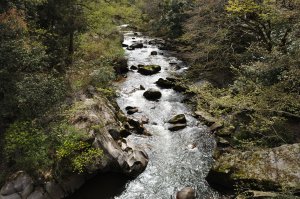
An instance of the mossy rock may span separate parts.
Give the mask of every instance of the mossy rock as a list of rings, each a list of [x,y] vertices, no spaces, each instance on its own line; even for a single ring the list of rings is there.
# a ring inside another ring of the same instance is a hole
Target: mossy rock
[[[253,189],[261,191],[274,191],[278,192],[283,190],[292,192],[296,192],[299,190],[300,174],[299,164],[300,148],[300,144],[287,145],[283,145],[279,147],[267,149],[258,149],[255,151],[232,151],[231,153],[223,154],[217,159],[207,177],[207,181],[215,188],[219,190],[225,189],[234,191],[236,188],[240,190],[249,189]]]
[[[156,83],[156,85],[160,87],[161,88],[169,89],[174,87],[175,85],[175,83],[166,79],[160,78],[159,79]]]
[[[145,65],[147,66],[142,66],[138,68],[138,72],[143,75],[152,75],[157,73],[161,71],[161,67],[157,65]]]

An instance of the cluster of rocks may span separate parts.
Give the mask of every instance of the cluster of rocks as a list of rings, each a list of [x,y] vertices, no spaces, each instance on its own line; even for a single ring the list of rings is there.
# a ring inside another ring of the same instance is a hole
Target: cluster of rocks
[[[19,171],[13,175],[7,183],[1,188],[0,195],[0,199],[53,199],[51,198],[59,199],[64,198],[68,192],[73,192],[83,184],[86,179],[82,176],[71,176],[59,182],[55,181],[49,181],[42,184],[43,185],[36,186],[33,179],[29,175],[22,171]]]

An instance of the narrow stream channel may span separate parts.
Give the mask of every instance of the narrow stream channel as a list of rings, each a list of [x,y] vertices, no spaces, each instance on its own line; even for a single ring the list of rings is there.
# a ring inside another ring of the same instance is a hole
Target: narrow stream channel
[[[181,101],[185,99],[183,95],[171,89],[161,89],[156,86],[155,82],[160,78],[172,77],[174,74],[183,72],[186,69],[181,62],[166,51],[159,50],[157,45],[152,45],[148,42],[154,39],[140,35],[134,35],[132,31],[124,34],[124,43],[130,45],[137,42],[143,42],[144,48],[132,50],[126,50],[126,54],[129,66],[146,65],[152,64],[161,66],[162,70],[157,74],[149,76],[140,75],[137,71],[130,71],[127,75],[126,80],[119,85],[119,96],[117,100],[119,107],[126,113],[125,108],[128,106],[138,107],[139,112],[130,117],[137,119],[145,118],[149,118],[149,124],[143,126],[152,134],[152,136],[132,135],[127,138],[127,142],[132,142],[146,151],[149,156],[149,163],[145,171],[135,179],[131,181],[123,180],[117,181],[116,188],[119,186],[118,190],[114,193],[103,195],[102,193],[108,190],[100,186],[104,183],[96,184],[97,180],[88,183],[85,188],[78,192],[79,196],[73,198],[90,199],[106,199],[110,198],[121,199],[171,199],[177,191],[187,186],[193,187],[196,190],[198,199],[207,199],[218,198],[218,194],[210,189],[205,179],[212,162],[212,154],[214,146],[214,139],[207,131],[205,127],[192,117],[192,113],[188,106]],[[167,121],[177,114],[185,114],[189,125],[183,130],[173,132],[169,131]],[[148,101],[143,96],[144,90],[140,90],[140,84],[147,89],[152,88],[159,89],[162,94],[162,98],[158,101]],[[183,67],[179,70],[170,64],[175,62]],[[151,55],[151,51],[157,51],[158,55]],[[191,145],[197,146],[192,149]]]

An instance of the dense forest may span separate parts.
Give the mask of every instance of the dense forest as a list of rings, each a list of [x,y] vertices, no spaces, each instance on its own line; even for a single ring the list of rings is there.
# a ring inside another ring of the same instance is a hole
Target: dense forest
[[[115,77],[114,66],[122,62],[124,52],[121,46],[121,37],[117,26],[124,23],[140,24],[140,11],[127,1],[88,1],[72,0],[68,1],[62,0],[33,0],[17,1],[1,1],[0,6],[0,60],[1,65],[0,74],[0,91],[1,169],[0,179],[1,185],[8,173],[19,170],[23,170],[35,173],[57,167],[57,162],[64,161],[71,161],[71,170],[81,171],[84,164],[88,162],[93,156],[101,155],[101,151],[91,149],[89,143],[77,141],[81,140],[79,132],[66,122],[68,114],[71,110],[72,99],[80,90],[84,90],[90,85],[94,85],[106,96],[114,95],[110,83]]]
[[[223,160],[224,154],[238,153],[246,151],[264,150],[300,143],[300,0],[110,0],[1,0],[0,6],[0,186],[4,185],[8,178],[18,171],[25,171],[36,179],[62,178],[68,173],[88,173],[88,166],[98,158],[105,156],[102,148],[95,148],[87,135],[72,124],[75,112],[82,109],[82,105],[76,101],[84,93],[95,88],[98,95],[115,105],[116,90],[112,83],[120,79],[119,69],[127,63],[122,45],[123,39],[118,26],[127,23],[132,30],[144,32],[149,35],[162,38],[166,41],[165,49],[174,51],[189,67],[185,74],[178,77],[188,96],[192,96],[187,103],[194,107],[196,115],[214,134],[217,141],[217,149],[213,155],[216,160]],[[297,186],[276,188],[272,185],[264,186],[252,181],[240,183],[243,174],[239,173],[235,186],[231,188],[235,196],[246,190],[275,191],[293,197],[299,193],[299,181]],[[296,160],[295,171],[300,167]],[[92,129],[105,127],[93,126]],[[117,116],[121,122],[123,116]],[[224,162],[233,160],[229,157]]]
[[[232,144],[244,148],[256,146],[267,147],[279,146],[283,144],[299,142],[299,91],[300,86],[299,81],[299,15],[300,1],[255,1],[251,0],[239,1],[202,1],[175,1],[155,2],[158,11],[149,13],[152,19],[151,23],[159,35],[170,38],[181,55],[191,66],[185,78],[194,84],[188,88],[197,95],[195,98],[198,110],[206,111],[224,125],[222,129],[217,132],[221,135],[232,135]],[[146,7],[150,7],[153,1],[149,1]]]

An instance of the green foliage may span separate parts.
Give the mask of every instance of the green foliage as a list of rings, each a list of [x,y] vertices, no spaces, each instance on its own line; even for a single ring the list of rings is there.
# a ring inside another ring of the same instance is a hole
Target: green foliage
[[[141,13],[137,6],[135,1],[129,0],[98,1],[64,0],[1,0],[0,5],[0,134],[0,139],[4,138],[0,145],[0,155],[4,154],[5,158],[0,163],[0,168],[4,170],[0,178],[4,178],[16,170],[25,170],[33,174],[40,172],[51,171],[53,175],[61,176],[65,168],[69,172],[85,172],[86,168],[102,158],[103,154],[101,150],[92,147],[91,139],[82,132],[67,124],[58,124],[61,119],[61,110],[67,94],[71,99],[78,90],[83,90],[89,85],[94,85],[104,95],[110,97],[114,96],[111,82],[115,77],[113,68],[117,61],[124,56],[118,25],[129,23],[134,26],[142,24]],[[48,124],[49,121],[56,121],[55,124]]]
[[[142,8],[147,15],[149,19],[149,23],[151,28],[150,31],[152,31],[159,35],[167,35],[172,38],[177,38],[183,34],[183,23],[187,18],[187,14],[185,11],[194,6],[194,0],[162,0],[164,1],[156,0],[152,1],[146,0]]]
[[[52,124],[51,129],[44,129],[36,127],[37,125],[27,122],[16,122],[9,127],[5,134],[4,147],[5,162],[11,166],[10,171],[20,170],[24,170],[32,174],[36,174],[39,172],[43,172],[54,168],[52,175],[59,177],[61,172],[66,170],[70,172],[76,172],[80,173],[85,172],[87,167],[103,158],[103,151],[97,148],[93,148],[90,142],[88,142],[88,136],[82,131],[78,130],[73,126],[66,124],[68,123]],[[8,173],[4,172],[4,176]],[[44,132],[49,131],[49,134]]]
[[[31,118],[40,115],[44,113],[52,107],[60,102],[64,99],[66,91],[65,84],[62,79],[56,78],[52,76],[48,76],[41,74],[36,75],[26,75],[20,82],[16,83],[16,92],[17,96],[16,97],[19,110],[21,111],[22,117],[27,117]]]
[[[299,55],[299,49],[295,46],[300,43],[297,35],[299,24],[299,1],[280,1],[264,0],[260,1],[248,0],[231,0],[227,1],[215,0],[197,0],[192,2],[184,1],[165,1],[155,2],[156,8],[153,13],[161,18],[154,18],[161,23],[165,19],[172,21],[172,14],[179,18],[175,19],[178,24],[174,28],[182,32],[175,35],[176,31],[169,31],[162,29],[162,33],[169,37],[175,37],[178,47],[184,58],[188,60],[191,65],[186,77],[191,81],[198,82],[191,88],[197,95],[197,109],[207,112],[224,124],[224,128],[219,131],[220,135],[232,135],[231,140],[232,144],[242,147],[250,146],[277,146],[283,144],[297,142],[296,130],[289,125],[292,120],[299,120],[300,116],[299,91]],[[172,8],[173,4],[185,5],[175,12]],[[172,23],[166,23],[163,27],[168,28],[172,27]],[[201,84],[200,80],[206,80],[211,84]]]
[[[142,25],[141,16],[141,11],[137,8],[135,4],[130,4],[128,0],[121,0],[115,1],[117,0],[109,1],[101,0],[97,2],[91,2],[87,5],[90,9],[86,12],[89,28],[95,32],[100,36],[105,38],[110,36],[118,31],[117,25],[126,24],[130,23],[132,25]]]
[[[288,128],[287,118],[300,115],[300,110],[299,95],[291,93],[288,95],[279,89],[280,82],[272,86],[264,86],[258,81],[252,81],[255,80],[260,80],[257,78],[240,76],[233,85],[227,88],[221,89],[216,88],[209,84],[203,84],[201,87],[197,86],[192,88],[193,91],[197,93],[197,110],[207,110],[212,116],[224,122],[224,128],[220,130],[219,135],[226,135],[231,134],[234,138],[234,144],[241,147],[247,147],[251,142],[251,146],[277,146],[288,143],[294,143],[296,140],[296,132]]]
[[[17,122],[10,126],[10,127],[5,134],[5,142],[4,153],[7,161],[12,165],[13,169],[19,169],[31,172],[45,169],[49,169],[53,162],[48,155],[48,146],[47,141],[46,143],[47,138],[43,131],[34,127],[31,123],[27,122]]]
[[[231,17],[232,15],[233,23],[235,28],[240,30],[245,34],[255,36],[258,41],[269,51],[272,51],[273,47],[280,46],[282,50],[286,50],[287,41],[289,38],[290,33],[294,27],[295,22],[295,18],[299,16],[299,12],[295,12],[294,9],[296,9],[300,6],[298,1],[289,1],[290,6],[286,6],[286,3],[282,2],[282,3],[276,1],[270,0],[255,1],[253,0],[230,0],[226,6],[226,10]]]
[[[56,170],[56,172],[62,172],[57,170],[64,170],[69,169],[70,171],[77,172],[81,173],[86,171],[86,168],[94,163],[96,159],[103,159],[103,151],[98,148],[93,148],[90,143],[86,141],[88,137],[85,133],[77,129],[72,126],[63,123],[53,129],[52,134],[52,138],[56,146],[55,156],[57,159],[57,163],[58,167]],[[65,168],[61,168],[62,165]]]
[[[95,148],[90,148],[81,153],[80,155],[76,156],[72,162],[75,171],[76,171],[80,173],[84,172],[86,167],[90,166],[91,165],[97,161],[98,159],[103,157],[103,152],[101,149]]]

